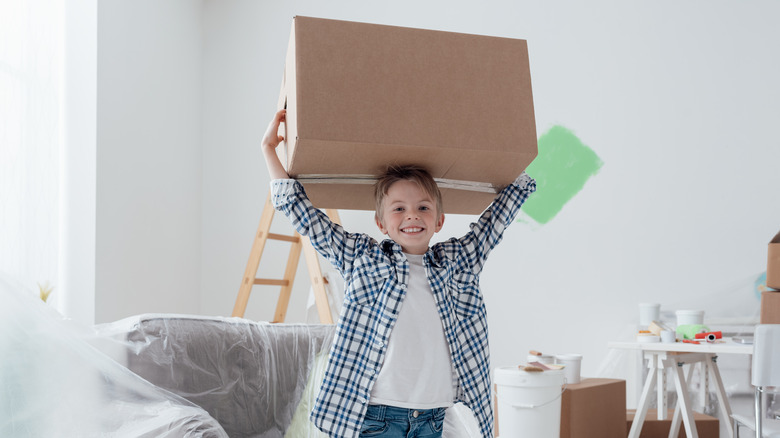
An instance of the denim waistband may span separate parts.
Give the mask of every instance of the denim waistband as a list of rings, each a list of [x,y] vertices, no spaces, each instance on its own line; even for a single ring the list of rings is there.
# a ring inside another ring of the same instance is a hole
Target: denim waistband
[[[426,420],[443,416],[446,408],[420,409],[410,409],[384,405],[369,405],[366,413],[365,418],[378,421],[387,420],[406,420],[412,422]]]

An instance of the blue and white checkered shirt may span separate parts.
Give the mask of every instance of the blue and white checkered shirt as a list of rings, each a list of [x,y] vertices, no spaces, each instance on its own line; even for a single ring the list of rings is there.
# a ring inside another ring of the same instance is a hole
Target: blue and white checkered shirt
[[[294,180],[274,180],[271,185],[273,206],[288,216],[299,233],[309,237],[314,247],[338,269],[345,279],[346,287],[345,297],[326,371],[311,417],[316,426],[332,437],[358,437],[372,388],[384,359],[389,338],[405,295],[409,274],[409,265],[399,244],[389,239],[379,243],[368,235],[348,233],[311,204],[300,184]],[[478,277],[489,253],[502,238],[504,230],[514,219],[520,207],[536,188],[535,181],[523,172],[513,183],[501,191],[465,236],[436,244],[428,250],[424,257],[425,268],[435,299],[454,365],[454,373],[457,379],[455,402],[462,402],[473,410],[484,437],[493,437],[493,424],[487,319]]]

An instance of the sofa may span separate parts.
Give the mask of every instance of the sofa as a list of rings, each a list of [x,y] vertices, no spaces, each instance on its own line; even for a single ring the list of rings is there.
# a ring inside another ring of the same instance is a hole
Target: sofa
[[[136,316],[97,328],[102,337],[112,339],[125,347],[111,353],[130,370],[154,385],[183,397],[208,412],[231,438],[307,437],[321,436],[308,421],[308,407],[312,404],[317,384],[315,374],[321,376],[335,330],[335,325],[275,324],[232,318],[150,314]]]
[[[216,438],[236,438],[249,437],[321,438],[325,436],[308,421],[308,415],[323,376],[328,354],[336,328],[332,325],[274,324],[236,318],[157,314],[138,315],[111,323],[87,327],[66,319],[28,291],[0,278],[0,437],[19,437]],[[445,438],[471,438],[480,436],[472,414],[464,405],[457,404],[446,412],[444,428]]]
[[[149,314],[136,316],[98,327],[98,340],[112,339],[118,348],[112,354],[130,370],[154,385],[182,397],[205,410],[231,438],[255,437],[322,438],[327,436],[316,429],[308,417],[325,370],[328,355],[336,329],[334,325],[274,324],[235,318]],[[459,403],[448,409],[443,430],[443,438],[481,438],[477,424],[469,408]],[[107,354],[111,348],[102,348]]]

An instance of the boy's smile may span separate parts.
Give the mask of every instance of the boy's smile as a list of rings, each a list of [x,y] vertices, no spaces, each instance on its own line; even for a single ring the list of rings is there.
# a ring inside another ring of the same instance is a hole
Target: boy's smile
[[[377,225],[382,233],[387,235],[401,246],[404,252],[412,254],[423,254],[427,251],[431,239],[436,232],[440,231],[444,221],[444,214],[436,211],[436,202],[416,182],[407,180],[400,180],[391,185],[382,203],[382,216],[376,218]]]

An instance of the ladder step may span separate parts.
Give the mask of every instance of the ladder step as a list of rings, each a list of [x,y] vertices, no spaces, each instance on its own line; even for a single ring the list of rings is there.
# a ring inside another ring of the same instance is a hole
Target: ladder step
[[[258,227],[236,300],[232,316],[237,317],[243,317],[253,285],[281,286],[281,290],[278,300],[273,322],[284,322],[301,251],[305,253],[311,283],[314,289],[315,300],[321,323],[333,323],[331,313],[323,283],[328,282],[323,276],[316,253],[309,240],[296,233],[292,235],[277,234],[270,231],[275,212],[271,200],[271,194],[269,190]],[[257,278],[257,271],[268,239],[288,242],[292,243],[284,274],[283,279],[275,279]],[[334,223],[341,224],[337,210],[326,209],[325,212]]]
[[[265,279],[257,278],[253,281],[255,285],[266,285],[285,286],[289,285],[289,280],[280,279],[282,280],[274,279]]]
[[[273,233],[268,233],[268,238],[274,240],[286,241],[296,243],[300,241],[300,237],[293,235],[284,235]]]

